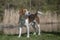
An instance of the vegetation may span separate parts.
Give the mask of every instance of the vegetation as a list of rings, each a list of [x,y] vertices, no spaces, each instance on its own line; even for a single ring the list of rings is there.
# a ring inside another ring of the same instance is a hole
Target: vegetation
[[[0,40],[60,40],[60,35],[56,34],[51,34],[47,33],[46,35],[46,33],[42,33],[40,36],[36,35],[32,35],[31,33],[30,38],[26,38],[26,34],[22,35],[22,37],[20,38],[18,38],[18,35],[0,35]]]
[[[16,0],[18,1],[14,0],[0,0],[0,10],[4,9],[5,8],[22,8],[20,7],[30,8],[30,5],[32,9],[33,8],[43,10],[58,10],[60,5],[60,0]],[[31,6],[30,4],[31,2]]]
[[[17,9],[24,8],[31,9],[29,8],[33,9],[37,10],[37,9],[41,11],[49,11],[47,10],[53,11],[57,11],[58,15],[60,12],[60,0],[16,0],[18,1],[14,0],[0,0],[0,19],[2,17],[4,13],[4,9],[9,9],[7,8],[11,9],[12,8]]]

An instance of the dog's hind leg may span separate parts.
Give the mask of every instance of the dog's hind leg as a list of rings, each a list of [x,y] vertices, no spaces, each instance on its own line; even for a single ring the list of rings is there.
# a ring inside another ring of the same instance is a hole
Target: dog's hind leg
[[[41,32],[40,28],[40,24],[37,24],[38,28],[38,35],[42,34],[39,32]]]

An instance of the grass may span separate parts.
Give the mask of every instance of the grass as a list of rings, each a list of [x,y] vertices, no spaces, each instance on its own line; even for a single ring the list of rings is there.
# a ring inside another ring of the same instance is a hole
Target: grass
[[[41,35],[40,36],[36,35],[30,34],[30,38],[28,38],[27,39],[26,34],[22,35],[22,37],[20,38],[18,38],[18,35],[0,35],[0,40],[60,40],[60,35],[56,34],[46,33],[41,33]]]

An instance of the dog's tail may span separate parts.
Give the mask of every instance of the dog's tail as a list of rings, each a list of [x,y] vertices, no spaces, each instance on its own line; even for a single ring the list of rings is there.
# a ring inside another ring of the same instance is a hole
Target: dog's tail
[[[35,15],[44,15],[44,13],[40,11],[36,11]]]

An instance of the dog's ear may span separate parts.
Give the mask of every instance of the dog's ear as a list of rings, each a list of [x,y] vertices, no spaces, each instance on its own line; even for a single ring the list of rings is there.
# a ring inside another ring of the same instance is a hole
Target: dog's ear
[[[21,15],[23,13],[23,9],[20,9],[19,11],[19,15]]]
[[[20,13],[23,13],[23,10],[20,10]]]
[[[26,9],[23,9],[19,10],[19,12],[20,15],[26,14],[24,13],[28,10]]]

